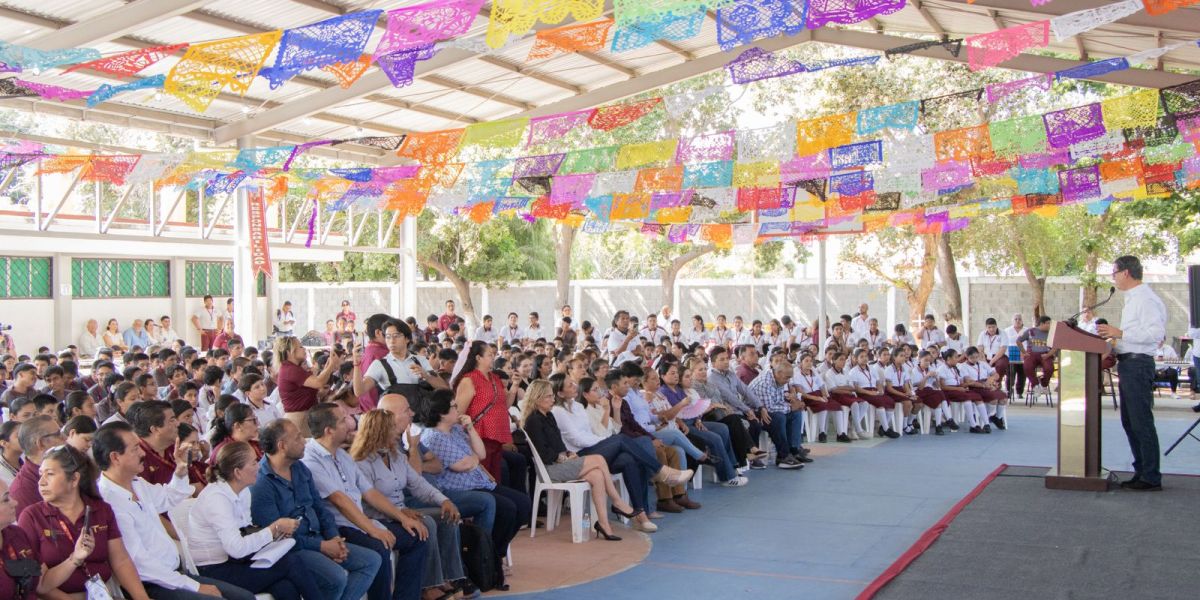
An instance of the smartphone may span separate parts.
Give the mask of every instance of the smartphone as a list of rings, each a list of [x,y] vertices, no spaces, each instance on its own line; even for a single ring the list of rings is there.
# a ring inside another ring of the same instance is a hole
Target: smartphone
[[[90,505],[85,505],[84,519],[82,528],[81,533],[89,531],[90,527],[90,517],[91,509]]]

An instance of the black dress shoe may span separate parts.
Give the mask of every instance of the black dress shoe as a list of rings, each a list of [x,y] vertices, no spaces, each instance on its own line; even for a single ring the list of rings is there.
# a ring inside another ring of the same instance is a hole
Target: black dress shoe
[[[1123,489],[1134,491],[1160,491],[1163,489],[1161,484],[1155,485],[1144,481],[1138,480],[1139,481],[1128,482],[1128,485],[1122,484]]]
[[[889,429],[883,434],[887,437],[891,439],[895,439],[900,437],[900,434],[893,429]]]
[[[836,438],[837,442],[844,443],[851,443],[851,439],[849,438],[847,434],[838,434]]]
[[[1193,412],[1197,412],[1200,413],[1200,402],[1192,407]]]
[[[944,436],[945,434],[944,430],[942,425],[936,425],[935,428],[935,435],[940,436]]]
[[[1006,423],[1005,419],[997,419],[996,426],[998,429],[1002,430],[1006,430]]]
[[[820,443],[826,443],[827,441],[827,435],[825,432],[821,432],[818,437],[819,444]]]
[[[992,433],[991,425],[985,424],[982,428],[983,433],[988,434]]]
[[[1119,487],[1123,489],[1127,488],[1131,485],[1140,481],[1137,475],[1134,476],[1127,480],[1119,482]]]

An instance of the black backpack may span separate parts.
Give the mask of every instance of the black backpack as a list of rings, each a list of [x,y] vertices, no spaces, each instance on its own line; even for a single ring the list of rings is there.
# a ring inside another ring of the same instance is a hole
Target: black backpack
[[[462,559],[467,576],[480,591],[487,592],[494,589],[503,590],[509,589],[505,582],[504,572],[499,558],[496,553],[490,534],[484,529],[472,523],[463,522],[459,524],[460,534]]]
[[[389,394],[401,394],[408,400],[410,407],[414,414],[414,422],[424,422],[431,399],[433,389],[431,385],[424,381],[414,384],[401,384],[391,366],[385,358],[379,359],[388,379],[387,385],[380,384],[380,395]]]

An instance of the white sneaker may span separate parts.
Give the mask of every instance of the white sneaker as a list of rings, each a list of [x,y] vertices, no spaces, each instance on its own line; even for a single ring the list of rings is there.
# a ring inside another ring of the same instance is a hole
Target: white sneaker
[[[744,466],[746,467],[741,467],[737,468],[737,472],[739,475],[743,475],[749,471],[750,470],[749,466]]]
[[[724,487],[740,487],[748,484],[748,478],[742,476],[738,476],[723,483]]]
[[[858,440],[859,438],[857,434],[854,429],[849,429],[847,432],[848,437],[852,440]]]

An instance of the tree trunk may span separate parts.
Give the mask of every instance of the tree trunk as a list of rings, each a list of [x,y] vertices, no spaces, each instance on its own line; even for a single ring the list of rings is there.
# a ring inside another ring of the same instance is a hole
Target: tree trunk
[[[667,265],[663,266],[661,270],[661,279],[663,304],[670,307],[677,314],[682,314],[675,303],[674,287],[678,274],[686,264],[704,255],[715,251],[716,247],[712,245],[695,246],[686,253],[675,258]]]
[[[569,293],[571,258],[574,240],[577,232],[575,228],[565,223],[560,223],[557,227],[557,234],[555,238],[556,262],[556,295],[555,306],[556,316],[561,316],[558,312],[563,306],[569,303],[568,299]]]
[[[915,323],[920,323],[924,316],[929,298],[933,291],[935,280],[934,275],[937,264],[937,234],[923,234],[922,238],[923,244],[923,260],[919,279],[916,286],[905,289],[906,299],[909,305],[910,326]]]
[[[471,295],[471,282],[461,276],[448,266],[438,260],[427,258],[418,258],[418,263],[434,270],[447,280],[452,283],[459,297],[460,312],[465,318],[468,329],[472,329],[478,325],[479,321]],[[469,335],[465,330],[462,335]]]
[[[1099,278],[1095,275],[1099,266],[1100,252],[1100,245],[1099,240],[1102,235],[1110,214],[1109,210],[1105,211],[1096,221],[1096,225],[1093,231],[1093,239],[1087,252],[1085,262],[1083,298],[1081,308],[1085,306],[1092,306],[1096,304],[1099,288]]]
[[[947,323],[956,323],[961,330],[963,324],[962,295],[957,278],[957,273],[953,249],[950,243],[949,234],[937,234],[938,262],[938,270],[942,283],[942,288],[947,298],[947,309],[943,317]]]
[[[1032,325],[1036,325],[1037,319],[1045,312],[1044,301],[1045,285],[1046,281],[1045,277],[1038,277],[1024,249],[1021,232],[1015,216],[1010,215],[1008,222],[1011,234],[1010,250],[1016,256],[1028,283],[1031,287],[1033,294],[1033,317],[1032,322],[1026,321]]]

